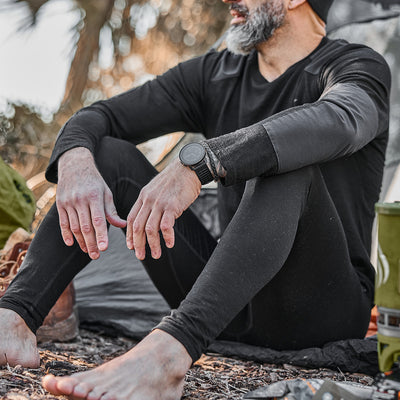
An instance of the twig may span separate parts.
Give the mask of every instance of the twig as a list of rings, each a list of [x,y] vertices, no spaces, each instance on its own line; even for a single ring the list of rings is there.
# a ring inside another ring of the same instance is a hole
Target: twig
[[[345,374],[343,373],[339,367],[337,367],[337,368],[342,376],[343,376],[345,382],[346,381],[347,381]]]
[[[7,370],[12,373],[12,371],[8,362],[7,356],[5,352],[4,355],[6,363]]]
[[[13,375],[14,376],[18,377],[22,379],[25,379],[31,382],[36,384],[41,385],[41,381],[37,380],[34,379],[28,376],[21,374],[15,373],[17,372],[10,371]]]

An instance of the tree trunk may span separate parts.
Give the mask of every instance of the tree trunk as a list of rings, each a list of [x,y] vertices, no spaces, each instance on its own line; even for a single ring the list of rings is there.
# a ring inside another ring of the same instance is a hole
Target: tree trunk
[[[94,57],[97,53],[99,49],[99,35],[101,29],[109,19],[112,11],[115,0],[79,0],[78,3],[85,13],[85,16],[83,20],[84,26],[82,30],[78,41],[75,55],[73,59],[67,80],[65,92],[58,117],[61,119],[66,119],[73,113],[82,107],[82,95],[87,83],[89,66]]]

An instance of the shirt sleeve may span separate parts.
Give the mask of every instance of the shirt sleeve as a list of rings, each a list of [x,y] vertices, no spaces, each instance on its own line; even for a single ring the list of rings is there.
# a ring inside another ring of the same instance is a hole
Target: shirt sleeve
[[[349,155],[359,150],[388,129],[389,112],[390,70],[383,58],[371,49],[362,47],[345,53],[322,68],[320,75],[321,96],[316,102],[288,109],[249,127],[215,138],[207,140],[209,146],[226,170],[226,177],[220,181],[225,185],[230,185],[257,176],[288,172],[309,165],[321,163]],[[243,154],[252,154],[251,161]],[[234,144],[236,139],[238,144]]]
[[[141,86],[109,99],[98,102],[77,112],[69,120],[59,132],[46,174],[47,180],[57,183],[57,160],[66,151],[75,147],[85,147],[94,153],[99,142],[106,136],[116,137],[137,144],[170,132],[183,131],[202,131],[202,74],[203,62],[201,58],[197,58],[178,65],[164,74]]]

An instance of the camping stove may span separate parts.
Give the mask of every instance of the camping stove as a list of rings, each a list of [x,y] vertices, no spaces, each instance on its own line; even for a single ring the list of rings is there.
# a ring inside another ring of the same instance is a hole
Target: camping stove
[[[396,203],[378,203],[375,207],[377,213],[378,231],[378,254],[375,290],[375,301],[379,314],[377,323],[378,327],[378,357],[380,373],[375,379],[375,389],[372,398],[376,400],[400,400],[400,366],[399,362],[400,352],[400,203]]]
[[[379,367],[380,371],[385,372],[391,371],[395,363],[398,362],[400,354],[400,242],[400,202],[394,203],[379,203],[375,206],[378,216],[378,255],[377,270],[375,290],[375,302],[377,305],[379,314],[378,321],[378,351]]]

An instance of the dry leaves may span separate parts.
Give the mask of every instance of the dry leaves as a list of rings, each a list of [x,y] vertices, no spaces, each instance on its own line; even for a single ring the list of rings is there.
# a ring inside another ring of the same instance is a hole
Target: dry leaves
[[[289,365],[282,365],[262,364],[230,358],[222,357],[216,354],[209,354],[203,356],[187,373],[184,391],[183,400],[215,400],[220,399],[239,400],[247,392],[274,382],[286,379],[303,378],[315,378],[357,382],[366,385],[371,385],[373,381],[371,377],[361,374],[352,374],[324,369],[305,369]],[[0,372],[0,398],[10,400],[62,399],[63,397],[54,397],[43,390],[40,383],[42,377],[49,372],[55,375],[67,375],[89,369],[124,353],[135,344],[134,340],[123,338],[114,338],[82,330],[79,338],[69,343],[49,343],[40,345],[41,367],[37,369],[27,369],[20,366],[12,367],[1,367]]]

